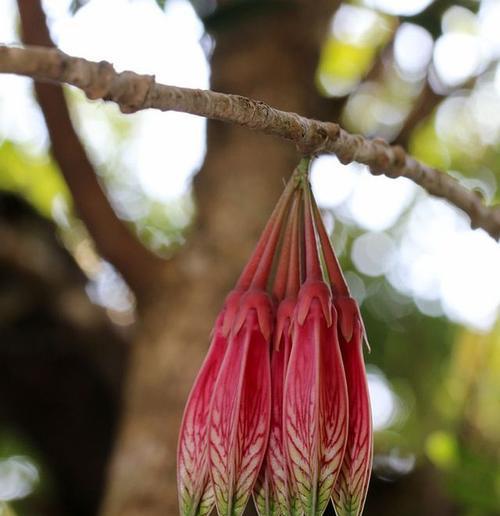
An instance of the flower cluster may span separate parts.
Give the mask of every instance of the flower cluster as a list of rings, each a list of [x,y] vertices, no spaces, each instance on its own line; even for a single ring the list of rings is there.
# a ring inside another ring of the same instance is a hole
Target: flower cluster
[[[229,294],[213,330],[209,351],[189,396],[181,426],[178,450],[178,484],[180,512],[183,516],[209,515],[215,505],[220,516],[236,516],[242,514],[252,493],[259,515],[322,515],[331,499],[338,516],[358,516],[362,513],[370,476],[372,452],[371,416],[362,347],[365,332],[357,303],[351,298],[307,180],[308,160],[303,160],[291,178],[265,228],[256,248],[235,287]]]

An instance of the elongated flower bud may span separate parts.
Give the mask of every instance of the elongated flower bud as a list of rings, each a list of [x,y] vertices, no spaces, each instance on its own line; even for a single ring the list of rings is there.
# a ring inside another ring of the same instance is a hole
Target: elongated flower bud
[[[284,405],[285,413],[285,428],[288,452],[291,463],[292,477],[297,489],[304,513],[311,516],[323,513],[328,503],[342,460],[346,443],[348,418],[347,407],[347,392],[335,328],[336,316],[332,311],[328,290],[321,288],[319,284],[311,284],[301,289],[296,318],[294,322],[292,348],[287,374]]]
[[[249,288],[242,297],[237,315],[230,331],[229,344],[213,392],[210,410],[208,451],[210,474],[214,490],[217,509],[221,516],[236,516],[242,513],[255,484],[267,449],[271,414],[271,385],[270,348],[274,319],[274,309],[272,301],[266,289],[280,235],[286,207],[284,206],[279,213],[265,243]],[[285,190],[286,206],[294,186],[290,183]],[[247,272],[243,272],[237,287],[245,281]]]
[[[177,457],[178,473],[177,477],[180,513],[184,516],[203,516],[210,513],[214,505],[215,501],[212,487],[209,481],[209,477],[207,447],[208,439],[207,433],[210,402],[216,379],[227,348],[227,338],[222,331],[223,325],[238,304],[241,293],[234,290],[228,297],[223,310],[216,320],[208,353],[193,386],[186,405],[180,431]]]
[[[371,471],[373,439],[372,434],[372,425],[369,395],[362,350],[363,336],[363,328],[356,303],[352,298],[339,298],[336,302],[341,320],[343,321],[344,332],[340,332],[339,337],[349,396],[349,428],[348,441],[340,475],[337,481],[332,498],[338,516],[358,516],[362,514],[368,488]]]
[[[277,241],[279,237],[282,221],[288,206],[293,186],[289,184],[277,204],[248,263],[244,269],[234,290],[227,298],[223,309],[216,321],[208,354],[195,381],[186,405],[180,431],[177,457],[179,506],[181,516],[204,515],[210,513],[215,502],[213,486],[210,480],[208,455],[209,433],[208,429],[210,409],[217,379],[219,375],[230,340],[229,333],[236,323],[237,316],[241,322],[242,316],[240,300],[257,278],[262,283],[269,271]],[[260,322],[269,341],[273,321],[271,316],[267,313],[269,302],[256,303],[254,308],[259,311]]]
[[[274,285],[274,296],[279,302],[276,318],[273,348],[271,358],[271,419],[268,449],[254,491],[255,505],[260,516],[288,515],[293,516],[302,514],[290,480],[284,443],[283,426],[283,394],[287,367],[291,350],[291,340],[290,327],[296,303],[296,297],[300,280],[299,272],[298,225],[299,199],[296,195],[291,212],[291,217],[288,222],[282,247]]]
[[[251,492],[263,460],[268,438],[270,417],[271,386],[269,355],[270,329],[272,325],[273,312],[270,298],[264,292],[249,292],[244,300],[236,327],[232,331],[229,345],[214,390],[210,413],[209,436],[209,451],[210,471],[215,493],[217,509],[220,515],[230,516],[242,514]]]
[[[288,367],[285,387],[284,404],[286,445],[294,484],[304,513],[308,516],[322,515],[327,507],[342,461],[347,440],[348,413],[346,384],[337,336],[337,316],[331,301],[331,291],[322,279],[309,197],[308,186],[305,193],[305,234],[306,280],[300,289],[292,329],[292,350]]]
[[[361,343],[366,337],[358,306],[352,298],[330,243],[307,180],[308,158],[299,164],[271,216],[254,251],[216,321],[209,351],[195,382],[187,403],[181,428],[178,451],[178,481],[181,516],[206,516],[216,507],[219,516],[241,516],[252,492],[259,516],[321,516],[332,498],[337,516],[361,516],[371,471],[372,435],[369,398]],[[271,295],[268,282],[276,260],[277,264]]]
[[[321,219],[318,208],[314,205],[315,217],[327,272],[337,294],[333,299],[339,315],[338,335],[347,384],[349,401],[349,425],[348,440],[341,471],[335,487],[332,499],[338,516],[360,516],[362,512],[367,493],[371,471],[373,441],[372,424],[369,395],[363,356],[362,345],[365,332],[357,303],[350,297],[348,288]]]

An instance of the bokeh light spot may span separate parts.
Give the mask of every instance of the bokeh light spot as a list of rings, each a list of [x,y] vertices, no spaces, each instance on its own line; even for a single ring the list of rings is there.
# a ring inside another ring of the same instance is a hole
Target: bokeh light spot
[[[397,401],[393,392],[383,373],[378,369],[372,366],[367,366],[367,375],[370,399],[372,410],[372,417],[373,427],[375,431],[379,431],[389,427],[396,417],[397,411]]]
[[[448,432],[442,431],[436,431],[429,435],[426,441],[425,447],[427,455],[432,462],[437,466],[443,469],[451,469],[457,465],[459,459],[458,456],[458,447],[455,436]]]
[[[412,16],[422,11],[431,4],[432,0],[365,0],[365,5],[372,7],[393,15],[403,15]]]
[[[361,166],[355,163],[346,166],[342,165],[336,156],[329,155],[325,155],[320,157],[313,162],[311,173],[311,180],[313,191],[319,205],[326,208],[332,208],[342,203],[351,193],[354,187],[356,180],[355,172],[360,170]]]
[[[472,35],[463,33],[454,32],[442,35],[436,42],[434,52],[434,64],[439,77],[442,82],[448,86],[457,86],[473,75],[479,67],[481,55],[478,38]]]
[[[398,66],[403,73],[413,76],[419,76],[424,74],[432,57],[433,43],[432,37],[429,32],[422,27],[414,24],[407,23],[403,23],[397,31],[394,43],[394,55]]]
[[[391,237],[384,233],[366,233],[356,238],[353,244],[351,256],[354,263],[359,271],[369,276],[379,276],[384,274],[391,268],[395,255],[395,244]]]
[[[28,458],[21,456],[12,456],[5,459],[0,460],[0,500],[6,501],[24,498],[34,490],[39,481],[39,473],[36,467]]]

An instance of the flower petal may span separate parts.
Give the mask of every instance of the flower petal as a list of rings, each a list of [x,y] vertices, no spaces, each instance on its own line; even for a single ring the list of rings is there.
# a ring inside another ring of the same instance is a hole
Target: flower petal
[[[254,499],[257,510],[260,516],[288,515],[297,515],[302,514],[296,495],[294,495],[287,464],[283,430],[283,396],[287,366],[291,350],[291,342],[290,325],[295,306],[295,301],[291,299],[284,299],[279,306],[277,316],[274,347],[271,359],[271,374],[272,396],[271,419],[268,449],[254,490]]]
[[[217,509],[221,516],[236,516],[242,514],[256,480],[263,461],[268,441],[270,420],[271,390],[269,343],[260,329],[272,324],[270,299],[262,292],[261,302],[267,306],[267,322],[262,321],[262,309],[258,315],[255,307],[245,306],[246,315],[237,332],[232,333],[227,352],[214,388],[210,413],[209,434],[209,453],[210,473],[214,489]]]
[[[286,462],[284,458],[282,427],[283,393],[285,365],[285,350],[283,345],[280,350],[274,350],[271,359],[271,417],[269,443],[265,457],[254,491],[254,498],[257,510],[260,516],[272,516],[280,514],[278,495],[285,496],[286,490]]]
[[[351,316],[351,322],[344,327],[352,327],[352,338],[348,342],[343,336],[343,332],[339,332],[339,337],[349,396],[349,430],[347,447],[340,474],[337,481],[332,498],[338,516],[361,516],[367,493],[371,470],[373,441],[372,432],[372,423],[368,388],[362,351],[363,329],[355,301],[350,298],[344,298],[338,304],[343,317]]]
[[[214,504],[213,491],[209,482],[209,477],[207,447],[208,441],[207,431],[210,402],[214,386],[227,346],[227,340],[221,332],[225,314],[223,310],[216,322],[209,351],[195,381],[187,402],[181,426],[177,454],[177,474],[180,514],[184,516],[199,516],[209,514]]]
[[[327,506],[341,465],[347,439],[348,414],[347,409],[347,390],[336,333],[336,314],[331,305],[327,286],[320,290],[316,285],[312,290],[306,282],[301,290],[296,314],[304,321],[302,325],[296,318],[292,332],[293,338],[292,349],[286,377],[284,400],[284,422],[285,442],[291,469],[292,480],[297,490],[303,511],[307,515],[322,515]],[[304,308],[301,304],[308,306],[304,317]],[[329,309],[329,314],[324,313],[325,307]]]

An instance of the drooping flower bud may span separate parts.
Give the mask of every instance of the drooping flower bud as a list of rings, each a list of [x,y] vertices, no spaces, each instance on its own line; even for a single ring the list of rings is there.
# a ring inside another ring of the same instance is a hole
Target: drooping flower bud
[[[296,303],[296,299],[300,278],[298,221],[299,211],[299,198],[296,194],[291,211],[291,216],[286,227],[284,239],[280,254],[273,291],[275,299],[279,303],[276,315],[276,321],[271,359],[271,395],[272,401],[270,431],[268,449],[254,491],[255,505],[260,516],[288,515],[293,516],[302,514],[290,478],[284,443],[283,426],[283,394],[288,363],[291,350],[291,340],[290,327]]]
[[[322,515],[328,504],[342,461],[347,440],[348,418],[347,389],[337,335],[337,315],[332,303],[331,293],[327,284],[323,281],[311,208],[309,184],[306,184],[304,197],[305,253],[306,277],[300,289],[292,327],[292,348],[286,378],[284,398],[284,419],[285,438],[292,479],[304,513],[308,516]]]
[[[185,516],[202,516],[210,513],[215,503],[213,485],[210,480],[208,454],[208,427],[211,404],[215,386],[228,346],[230,332],[240,311],[240,302],[243,295],[249,288],[259,268],[260,262],[266,250],[270,238],[278,239],[280,221],[285,214],[292,188],[289,186],[280,199],[260,239],[235,288],[227,297],[223,309],[216,321],[208,354],[195,381],[187,402],[180,430],[177,457],[177,471],[180,515]],[[267,335],[271,332],[272,318],[267,314],[261,317],[261,323]],[[264,312],[266,309],[266,302],[264,302]]]
[[[361,516],[367,494],[371,470],[373,442],[372,424],[369,395],[362,349],[362,345],[365,332],[358,305],[350,296],[348,288],[324,226],[318,208],[314,205],[315,217],[326,267],[331,283],[334,287],[334,303],[339,315],[338,335],[347,384],[349,401],[349,425],[348,440],[340,474],[336,483],[332,499],[338,516]]]
[[[271,403],[269,349],[273,314],[273,309],[270,300],[264,292],[249,292],[243,297],[238,317],[238,321],[232,331],[227,351],[217,380],[215,384],[210,412],[209,435],[209,452],[210,472],[214,488],[217,508],[220,514],[229,516],[242,514],[245,507],[263,461],[268,439]]]
[[[270,234],[249,288],[241,297],[238,311],[230,332],[228,347],[213,390],[209,424],[209,466],[218,513],[222,515],[237,516],[243,512],[258,476],[267,448],[271,415],[271,384],[270,349],[274,318],[274,305],[266,289],[280,235],[284,212],[284,208]],[[294,184],[290,184],[286,193],[288,202]]]
[[[338,516],[361,516],[367,494],[371,471],[373,439],[370,403],[362,350],[363,334],[364,330],[360,319],[355,301],[351,298],[343,298],[337,300],[336,304],[341,318],[349,318],[349,322],[344,325],[352,329],[350,341],[342,334],[339,338],[349,397],[349,427],[348,442],[340,474],[332,497]]]
[[[177,459],[178,469],[178,489],[180,513],[184,516],[204,516],[211,512],[215,501],[212,487],[209,481],[209,476],[207,454],[207,425],[211,395],[227,346],[227,339],[222,330],[223,324],[228,311],[233,310],[233,305],[237,304],[241,294],[234,290],[226,301],[226,305],[216,321],[209,350],[189,396],[181,425]]]
[[[216,504],[219,516],[241,516],[252,491],[259,516],[321,516],[332,498],[338,516],[361,516],[369,480],[372,451],[371,415],[362,351],[364,328],[357,305],[350,295],[307,181],[308,160],[303,160],[292,176],[235,288],[229,295],[214,327],[210,348],[188,400],[181,428],[178,452],[178,479],[181,516],[208,515]],[[271,296],[268,284],[275,260],[277,264]],[[281,231],[288,214],[286,229]]]

